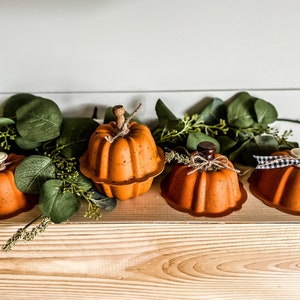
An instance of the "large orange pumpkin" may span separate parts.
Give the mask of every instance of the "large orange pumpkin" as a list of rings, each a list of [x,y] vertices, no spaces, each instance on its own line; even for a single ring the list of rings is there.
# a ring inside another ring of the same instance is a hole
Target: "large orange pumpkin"
[[[27,200],[26,195],[17,188],[14,181],[14,172],[17,166],[25,156],[12,153],[8,154],[0,152],[0,206],[0,219],[8,218],[28,209],[32,208],[32,204]]]
[[[92,180],[99,191],[106,194],[109,197],[113,197],[122,200],[133,198],[149,190],[153,182],[153,178],[163,171],[165,162],[163,151],[157,146],[148,127],[142,124],[135,122],[126,122],[124,115],[125,111],[123,106],[114,106],[113,110],[117,120],[109,123],[100,125],[92,135],[89,141],[88,149],[80,159],[80,170],[84,175]]]
[[[231,162],[225,160],[227,167],[216,169],[211,169],[204,171],[200,169],[195,171],[190,165],[175,164],[170,174],[161,181],[161,193],[170,206],[180,211],[187,212],[195,216],[200,216],[217,217],[227,215],[233,211],[241,208],[242,203],[246,200],[247,196],[246,192],[243,188],[241,183],[239,183],[238,176]],[[207,162],[223,158],[220,154],[216,154],[214,145],[209,142],[201,142],[198,147],[198,151],[191,155],[199,155],[205,158]]]
[[[255,196],[263,201],[267,205],[278,209],[287,213],[300,215],[300,166],[292,165],[284,167],[271,169],[255,169],[249,178],[249,187],[251,192]],[[300,159],[300,149],[298,148],[292,150],[278,151],[272,154],[272,156],[279,156],[294,157]]]

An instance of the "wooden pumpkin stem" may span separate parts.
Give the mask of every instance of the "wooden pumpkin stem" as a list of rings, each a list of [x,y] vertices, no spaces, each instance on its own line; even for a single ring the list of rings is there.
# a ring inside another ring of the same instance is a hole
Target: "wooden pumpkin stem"
[[[116,118],[116,135],[113,137],[106,137],[107,140],[111,142],[112,142],[118,137],[127,135],[129,132],[129,124],[131,120],[134,116],[141,106],[141,102],[136,109],[131,113],[127,119],[125,119],[125,110],[123,106],[121,105],[117,105],[113,107],[113,112]]]
[[[125,123],[125,110],[123,106],[121,105],[117,105],[113,107],[113,113],[116,118],[117,129],[118,131],[122,131]]]
[[[200,142],[197,147],[198,154],[207,160],[213,160],[215,156],[216,151],[216,147],[213,143],[209,142]]]

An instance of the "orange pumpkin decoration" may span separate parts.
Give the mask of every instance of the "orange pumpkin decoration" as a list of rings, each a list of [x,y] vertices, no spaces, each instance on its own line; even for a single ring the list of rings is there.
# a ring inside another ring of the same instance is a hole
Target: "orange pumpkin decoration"
[[[8,154],[0,151],[0,219],[11,217],[21,212],[32,208],[30,201],[27,201],[26,195],[17,188],[14,181],[14,172],[17,166],[25,156],[12,153]]]
[[[271,169],[255,169],[252,173],[248,180],[251,193],[259,199],[260,199],[267,205],[278,209],[284,212],[297,215],[300,215],[300,165],[292,165],[284,167]],[[278,156],[293,157],[300,160],[300,148],[296,148],[292,150],[278,151],[272,154],[272,156]]]
[[[241,208],[241,204],[247,199],[247,195],[238,179],[238,175],[234,169],[232,163],[223,156],[215,153],[216,149],[213,143],[207,142],[201,142],[197,147],[198,152],[193,153],[191,157],[201,158],[200,163],[206,164],[206,166],[212,166],[215,161],[216,167],[209,167],[205,170],[200,168],[196,169],[192,166],[179,164],[175,164],[170,174],[162,180],[161,185],[162,195],[166,200],[170,206],[180,211],[187,212],[195,216],[200,216],[217,217],[227,215],[233,211]],[[218,167],[221,162],[222,167]]]
[[[135,122],[129,122],[130,119],[125,120],[124,115],[125,111],[123,106],[119,105],[112,108],[117,120],[109,123],[100,125],[92,135],[89,141],[88,149],[80,159],[80,169],[82,173],[93,181],[97,189],[108,196],[122,200],[133,198],[149,190],[153,182],[153,178],[163,171],[165,162],[163,151],[157,146],[148,127],[142,124]]]

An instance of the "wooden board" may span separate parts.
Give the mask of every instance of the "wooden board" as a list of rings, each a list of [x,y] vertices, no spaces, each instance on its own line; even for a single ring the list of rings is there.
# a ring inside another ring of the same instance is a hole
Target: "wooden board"
[[[289,215],[267,206],[250,194],[242,209],[222,218],[199,218],[177,211],[170,207],[160,195],[160,181],[164,174],[155,180],[151,190],[135,199],[119,202],[115,210],[111,212],[104,212],[101,220],[97,221],[88,220],[83,217],[85,206],[70,221],[63,224],[50,225],[44,233],[31,242],[19,242],[11,252],[0,252],[0,290],[5,299],[115,299],[250,299],[299,299],[300,261],[300,217]],[[31,211],[1,222],[0,227],[0,240],[3,244],[14,232],[40,213],[37,207]],[[242,180],[246,190],[248,174]]]
[[[299,265],[300,253],[300,224],[194,224],[124,224],[66,223],[68,224],[51,226],[41,237],[28,244],[21,244],[9,253],[1,253],[0,289],[4,299],[164,299],[299,299],[299,289],[300,271]],[[6,239],[9,231],[15,230],[18,226],[0,227],[0,240]]]

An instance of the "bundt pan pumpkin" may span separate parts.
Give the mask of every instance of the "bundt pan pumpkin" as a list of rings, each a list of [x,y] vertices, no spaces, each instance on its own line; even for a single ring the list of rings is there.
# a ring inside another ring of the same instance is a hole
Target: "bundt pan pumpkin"
[[[14,153],[7,154],[3,152],[0,152],[0,219],[4,219],[12,217],[22,212],[27,211],[31,209],[35,206],[36,202],[30,196],[25,194],[18,189],[15,184],[14,177],[14,172],[17,166],[26,156],[18,155]]]
[[[248,180],[250,192],[256,197],[261,200],[267,205],[289,214],[300,215],[300,164],[295,164],[284,167],[259,169],[254,170]],[[282,156],[288,159],[290,158],[300,160],[300,148],[294,148],[296,149],[275,152],[270,156]]]
[[[169,205],[177,210],[196,216],[219,217],[227,215],[236,210],[240,209],[243,203],[247,198],[247,194],[238,179],[238,175],[231,162],[224,156],[215,153],[216,149],[213,143],[207,142],[201,142],[198,146],[197,151],[191,155],[192,162],[188,165],[179,164],[175,164],[170,174],[161,181],[161,195],[165,198]]]
[[[101,124],[92,135],[89,141],[88,149],[80,159],[80,169],[82,173],[93,181],[97,189],[108,196],[122,200],[126,200],[137,196],[148,191],[152,184],[153,178],[163,171],[165,164],[164,153],[156,144],[149,129],[146,125],[131,121],[129,117],[126,121],[124,116],[125,110],[123,106],[117,105],[112,109],[117,120],[106,124]]]

